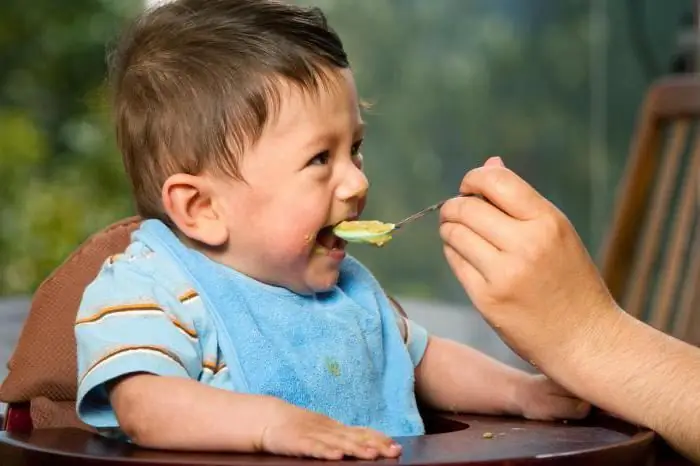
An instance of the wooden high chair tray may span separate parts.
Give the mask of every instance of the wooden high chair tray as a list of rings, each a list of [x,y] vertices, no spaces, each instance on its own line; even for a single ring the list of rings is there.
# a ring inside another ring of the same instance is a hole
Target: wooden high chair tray
[[[533,422],[520,419],[459,415],[433,415],[425,422],[430,435],[398,438],[403,447],[403,454],[399,459],[383,460],[368,463],[411,465],[533,465],[537,464],[596,465],[647,465],[654,456],[654,434],[606,416],[596,416],[584,422],[554,423]],[[0,462],[3,466],[68,465],[168,465],[307,466],[311,463],[326,464],[336,466],[341,462],[332,462],[265,455],[252,455],[168,452],[149,450],[110,440],[76,429],[41,429],[25,434],[0,432]],[[356,460],[346,460],[341,463],[349,463]]]

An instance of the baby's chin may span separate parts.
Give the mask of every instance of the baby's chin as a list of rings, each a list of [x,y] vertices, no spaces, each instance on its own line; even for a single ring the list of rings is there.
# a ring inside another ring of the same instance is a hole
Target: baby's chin
[[[339,276],[339,272],[336,270],[332,271],[327,271],[322,274],[314,274],[305,278],[305,284],[308,294],[322,293],[330,291],[336,286]]]
[[[288,285],[284,287],[290,291],[299,295],[311,297],[317,294],[321,293],[325,293],[330,291],[334,289],[334,288],[337,283],[337,279],[331,284],[319,284],[313,283],[309,284],[305,284],[301,286],[295,285]]]
[[[312,295],[330,291],[337,285],[340,274],[340,266],[342,261],[330,260],[326,257],[311,253],[309,258],[298,258],[294,261],[278,261],[269,265],[260,275],[258,279],[270,284],[284,288],[299,295]]]

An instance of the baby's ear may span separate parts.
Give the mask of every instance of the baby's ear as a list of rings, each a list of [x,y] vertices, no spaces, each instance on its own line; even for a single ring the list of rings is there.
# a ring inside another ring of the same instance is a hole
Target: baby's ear
[[[228,240],[228,232],[227,227],[214,207],[214,188],[206,177],[178,173],[169,177],[163,185],[162,194],[162,201],[166,213],[175,225],[183,234],[192,239],[211,247],[220,247]]]

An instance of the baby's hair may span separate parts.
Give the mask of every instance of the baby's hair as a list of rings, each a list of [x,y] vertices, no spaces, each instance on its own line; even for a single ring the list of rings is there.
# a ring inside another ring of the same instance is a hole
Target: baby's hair
[[[146,11],[131,24],[109,57],[117,140],[132,187],[138,213],[145,218],[156,218],[167,221],[161,201],[161,189],[166,179],[174,173],[199,174],[207,170],[239,178],[238,161],[245,148],[256,142],[268,121],[279,109],[282,83],[290,83],[306,92],[315,93],[334,82],[332,70],[350,67],[341,41],[319,9],[297,6],[273,0],[177,0]]]

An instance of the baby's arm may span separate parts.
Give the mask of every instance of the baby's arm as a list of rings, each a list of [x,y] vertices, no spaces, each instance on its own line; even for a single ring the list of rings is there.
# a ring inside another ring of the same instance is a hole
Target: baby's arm
[[[401,333],[416,368],[416,392],[421,401],[434,409],[446,411],[488,414],[521,415],[518,400],[523,387],[529,385],[532,379],[528,374],[505,365],[470,347],[448,340],[429,335],[426,329],[407,318],[400,304],[390,296],[389,298],[395,310]]]
[[[272,401],[261,397],[240,402],[241,395],[225,392],[198,382],[203,369],[203,357],[191,304],[186,299],[180,300],[144,271],[149,259],[138,256],[131,261],[119,260],[105,266],[96,279],[85,291],[75,325],[78,359],[79,383],[77,405],[78,413],[82,420],[102,431],[111,431],[125,435],[136,444],[149,447],[187,449],[237,449],[249,451],[255,448],[255,438],[263,430],[259,425],[265,416],[250,416],[248,410],[253,407],[263,414]],[[240,419],[242,422],[222,422],[226,419]]]
[[[281,400],[267,396],[239,394],[220,389],[190,379],[141,373],[134,375],[129,375],[111,384],[110,400],[122,430],[138,445],[152,448],[182,450],[255,452],[263,450],[262,439],[266,424],[286,408]]]
[[[527,374],[505,365],[467,346],[448,340],[429,335],[426,330],[409,319],[398,301],[388,296],[394,308],[401,333],[416,368],[415,374],[417,395],[424,403],[437,410],[491,414],[519,414],[516,401],[516,387],[527,383],[530,379]]]
[[[345,455],[366,459],[374,459],[380,456],[395,457],[401,452],[388,437],[366,429],[343,426],[327,417],[289,404],[278,398],[260,395],[240,394],[212,387],[189,379],[138,374],[126,377],[116,382],[110,392],[110,399],[122,427],[135,443],[145,447],[175,450],[252,452],[264,451],[282,455],[337,459]]]
[[[535,419],[576,418],[586,417],[590,407],[545,377],[537,375],[531,375],[501,363],[474,349],[450,340],[430,336],[424,355],[416,370],[416,388],[419,398],[434,409],[449,411],[499,415],[515,415]]]
[[[490,414],[507,414],[520,415],[517,399],[517,387],[527,384],[529,380],[528,374],[503,364],[472,348],[446,339],[430,336],[423,358],[416,370],[417,391],[422,400],[434,408],[448,411]]]

